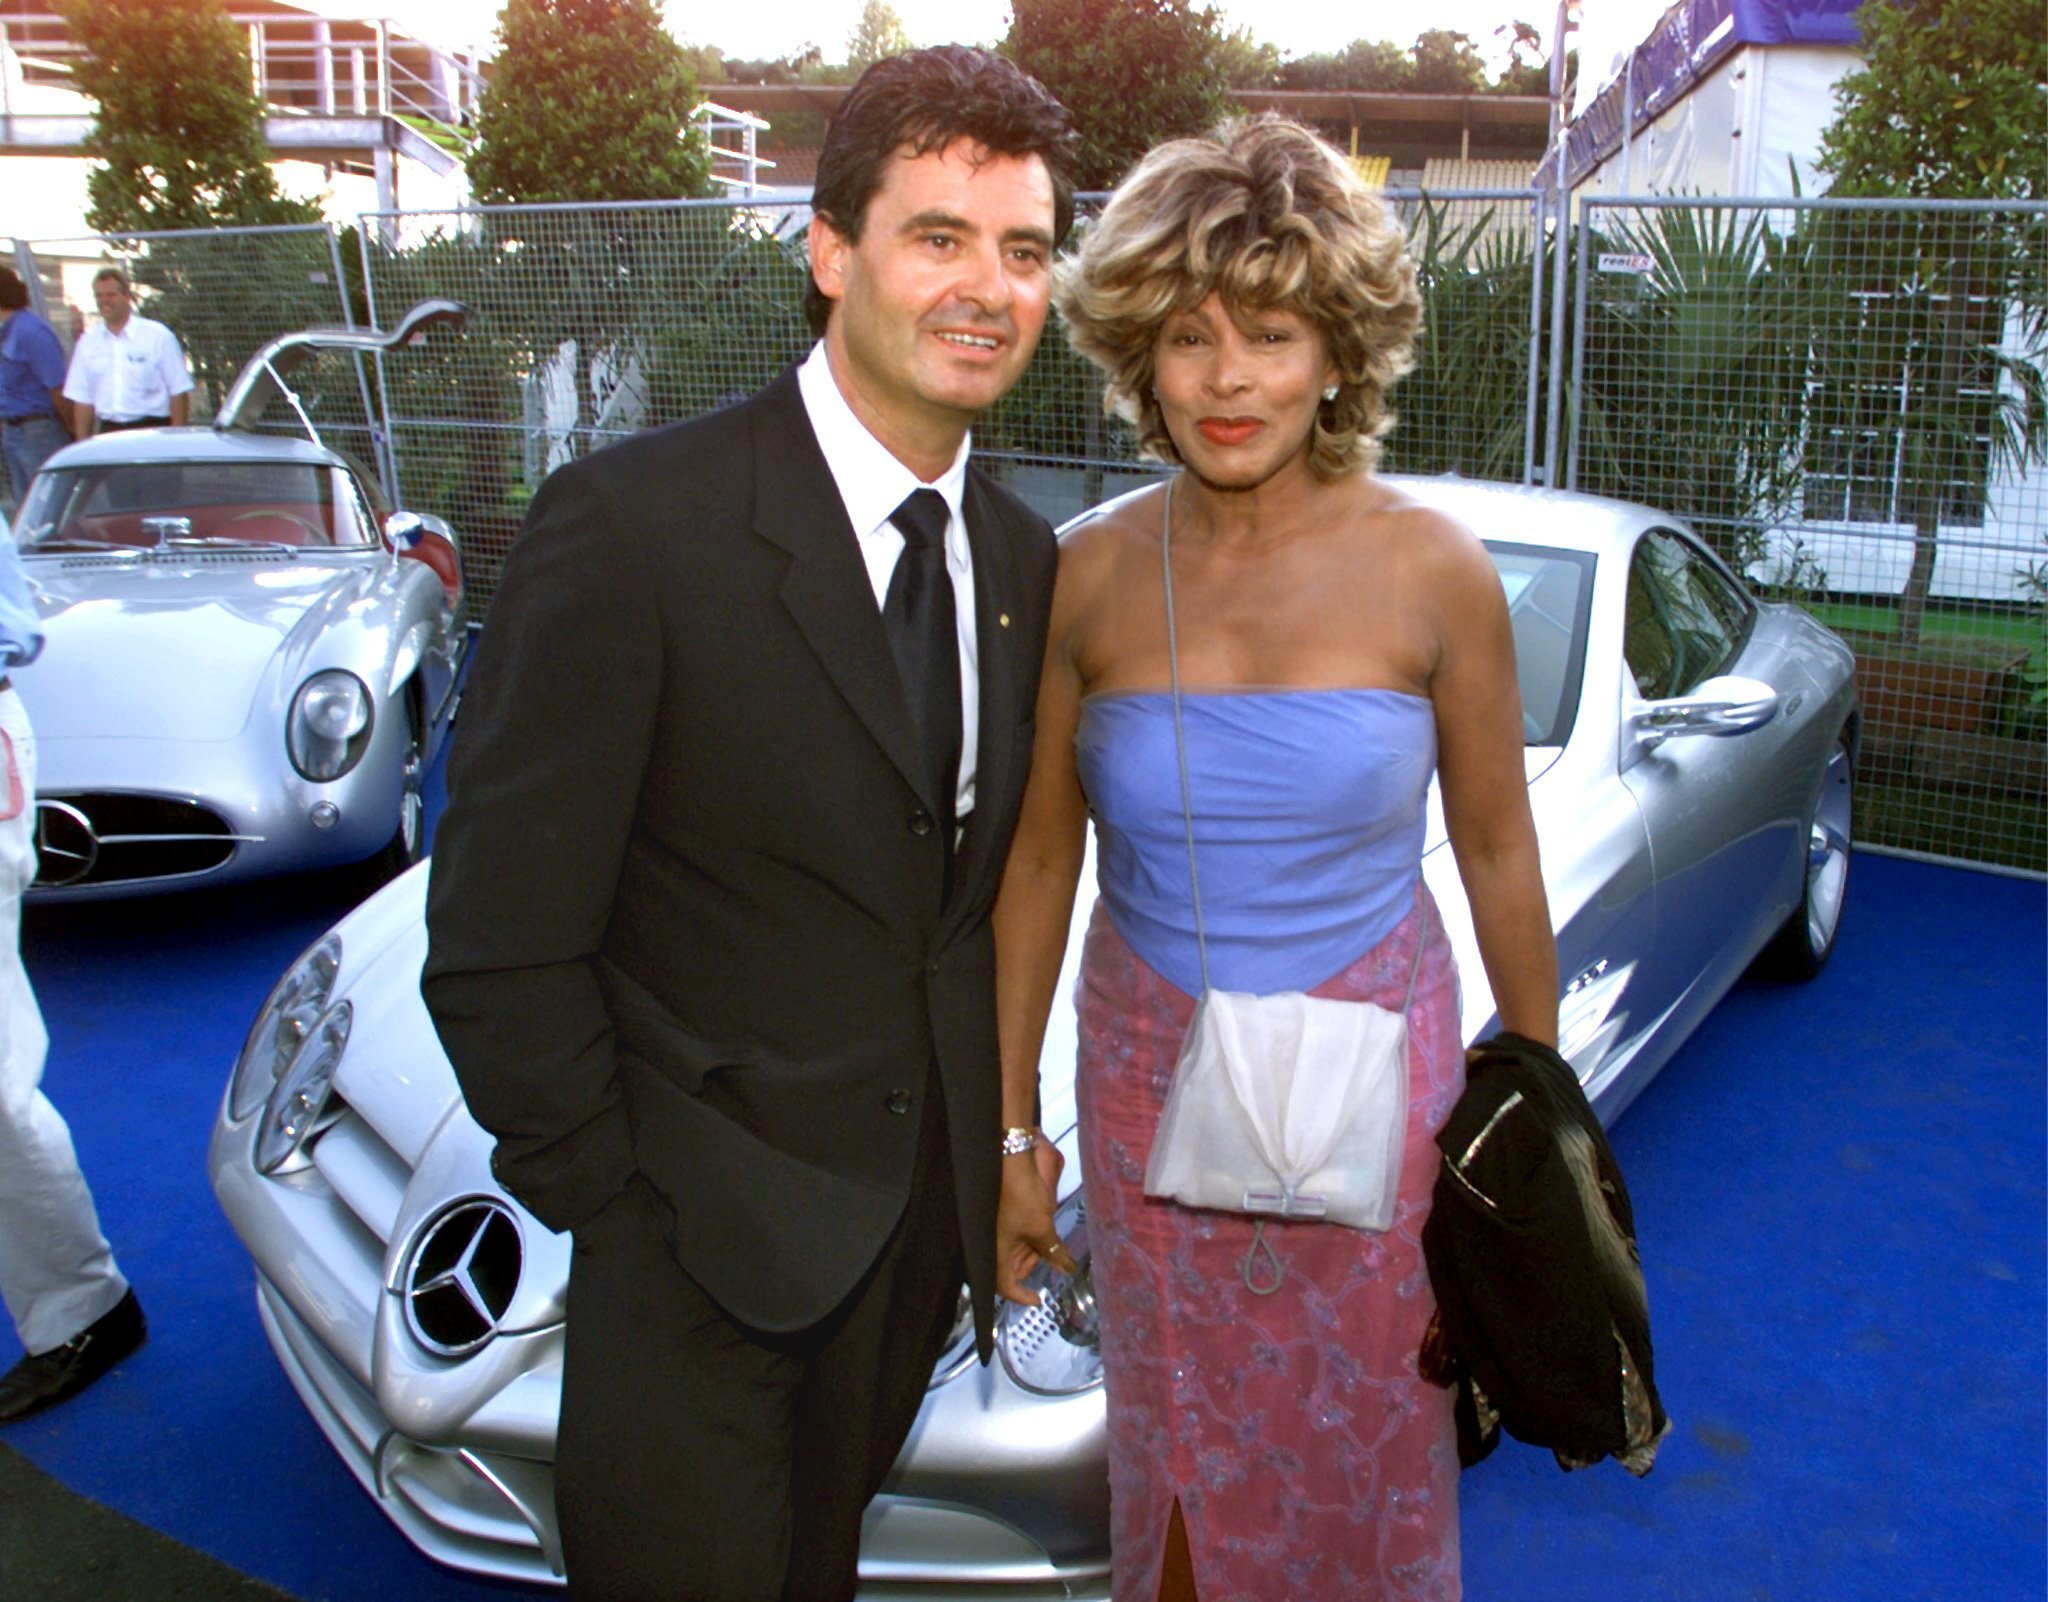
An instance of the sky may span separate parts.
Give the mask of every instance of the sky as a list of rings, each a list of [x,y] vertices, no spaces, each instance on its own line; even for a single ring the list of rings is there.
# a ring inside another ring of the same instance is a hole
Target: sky
[[[1248,27],[1255,39],[1277,45],[1285,57],[1334,50],[1359,37],[1379,38],[1406,47],[1427,26],[1465,32],[1485,55],[1497,56],[1494,31],[1517,16],[1535,25],[1547,38],[1555,25],[1556,0],[1436,0],[1427,10],[1401,0],[1216,0],[1227,25]],[[860,14],[861,0],[764,0],[739,8],[711,0],[664,0],[670,28],[688,43],[717,46],[729,56],[748,59],[790,55],[815,42],[830,59],[840,59]],[[490,39],[502,0],[298,0],[305,7],[343,17],[385,13],[430,42],[458,47]],[[1009,0],[890,0],[915,44],[992,42],[1008,29]],[[1669,0],[1582,0],[1584,59],[1599,76],[1612,53],[1638,40]]]

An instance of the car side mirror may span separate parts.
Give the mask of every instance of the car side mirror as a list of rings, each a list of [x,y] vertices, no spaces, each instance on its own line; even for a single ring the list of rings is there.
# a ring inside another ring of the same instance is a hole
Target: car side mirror
[[[1779,694],[1773,687],[1759,680],[1733,675],[1708,679],[1687,695],[1641,703],[1628,712],[1627,725],[1636,754],[1646,753],[1669,739],[1691,736],[1727,737],[1738,736],[1769,724],[1779,712]]]
[[[393,512],[383,520],[384,543],[395,553],[412,549],[428,536],[432,535],[453,543],[452,529],[444,520],[430,514],[401,509]]]

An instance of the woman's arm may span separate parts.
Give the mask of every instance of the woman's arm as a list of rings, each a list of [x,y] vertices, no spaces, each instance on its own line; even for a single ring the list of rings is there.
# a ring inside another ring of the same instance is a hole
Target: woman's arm
[[[1082,684],[1072,648],[1081,581],[1069,551],[1063,548],[1038,696],[1031,770],[993,915],[996,956],[997,1023],[1002,1067],[1003,1123],[1012,1127],[1034,1125],[1038,1117],[1038,1062],[1065,948],[1085,846],[1087,813],[1073,754]],[[1042,1257],[1071,1270],[1064,1248],[1054,1253],[1053,1209],[1060,1158],[1043,1140],[1034,1153],[1004,1158],[997,1233],[997,1287],[1005,1298],[1029,1305],[1038,1299],[1021,1282]]]
[[[1456,525],[1439,525],[1442,535],[1432,577],[1440,649],[1430,683],[1439,745],[1439,776],[1450,843],[1471,908],[1478,947],[1503,1028],[1554,1046],[1557,1039],[1557,958],[1528,798],[1522,717],[1511,624],[1497,571],[1478,540]]]

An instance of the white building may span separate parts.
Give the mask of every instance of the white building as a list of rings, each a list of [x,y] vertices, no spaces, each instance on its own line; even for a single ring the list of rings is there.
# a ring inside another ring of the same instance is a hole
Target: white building
[[[1543,189],[1561,180],[1575,200],[1627,196],[1720,196],[1768,201],[1825,194],[1829,179],[1814,167],[1823,132],[1836,118],[1835,84],[1861,62],[1854,0],[1677,0],[1581,103],[1536,176]],[[1829,590],[1896,595],[1905,583],[1915,549],[1898,419],[1910,401],[1910,382],[1869,382],[1854,397],[1869,415],[1866,427],[1838,426],[1807,440],[1805,491],[1797,519],[1771,533],[1761,576],[1814,580],[1816,570]],[[1966,467],[1944,498],[1932,591],[1936,596],[2011,601],[2024,597],[2021,570],[2048,556],[2043,540],[2048,472],[1987,469],[1987,434],[1979,436],[1977,467]],[[1878,292],[1866,296],[1873,340],[1904,340]],[[2039,362],[2040,352],[2026,352],[2017,308],[2007,307],[2001,352]],[[1972,370],[1961,382],[2017,400],[2010,377]],[[1980,301],[1967,314],[1996,333],[2000,308]],[[1766,212],[1773,228],[1789,227],[1792,210]]]
[[[363,212],[461,205],[469,194],[458,154],[483,91],[478,54],[429,45],[385,18],[329,18],[277,0],[230,0],[232,19],[248,33],[256,90],[266,106],[265,131],[282,191],[319,202],[330,219],[353,223]],[[1,229],[19,239],[62,239],[84,233],[87,161],[77,153],[90,129],[94,104],[71,87],[70,73],[79,48],[46,0],[0,0],[0,189],[9,199]]]
[[[1811,195],[1827,187],[1812,165],[1822,130],[1834,119],[1834,83],[1858,64],[1859,35],[1852,15],[1861,0],[1677,0],[1578,107],[1566,131],[1561,157],[1565,186],[1580,195],[1669,194],[1789,196],[1796,168],[1799,191]],[[1538,177],[1547,187],[1561,153],[1553,149]]]

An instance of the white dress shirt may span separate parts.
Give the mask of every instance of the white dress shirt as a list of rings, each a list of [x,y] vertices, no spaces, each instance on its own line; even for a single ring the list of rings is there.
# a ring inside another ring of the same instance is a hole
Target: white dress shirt
[[[973,806],[978,755],[979,689],[974,577],[962,503],[971,439],[964,437],[952,463],[938,479],[927,485],[885,447],[855,415],[832,376],[824,343],[820,340],[798,370],[798,382],[802,401],[858,540],[879,610],[884,603],[894,569],[907,543],[890,516],[919,487],[937,491],[950,511],[945,538],[947,569],[953,585],[961,666],[963,726],[955,815],[964,823]]]
[[[76,343],[63,391],[68,400],[90,406],[102,421],[126,422],[144,417],[169,416],[171,398],[194,388],[183,352],[170,328],[158,321],[132,313],[118,334],[103,323],[89,327]]]

